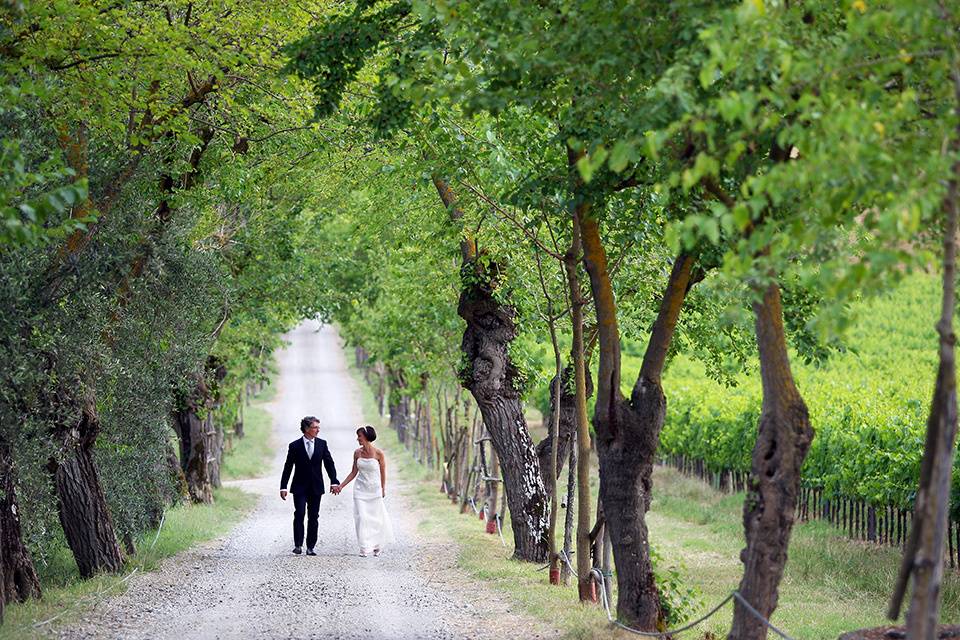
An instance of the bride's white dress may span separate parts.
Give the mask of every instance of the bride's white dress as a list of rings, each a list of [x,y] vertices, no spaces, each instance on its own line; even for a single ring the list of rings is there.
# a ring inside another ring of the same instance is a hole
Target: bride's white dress
[[[394,542],[393,529],[385,505],[380,480],[380,465],[377,459],[357,457],[358,471],[353,492],[355,527],[361,553],[369,553],[383,549],[386,544]]]

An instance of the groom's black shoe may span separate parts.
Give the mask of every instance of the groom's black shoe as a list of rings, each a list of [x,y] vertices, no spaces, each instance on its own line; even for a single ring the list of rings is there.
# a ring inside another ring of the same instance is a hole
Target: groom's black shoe
[[[313,549],[312,548],[308,548],[306,551],[306,555],[309,556],[315,556],[317,555]]]
[[[293,549],[293,553],[299,555],[302,553],[302,548],[298,546]]]

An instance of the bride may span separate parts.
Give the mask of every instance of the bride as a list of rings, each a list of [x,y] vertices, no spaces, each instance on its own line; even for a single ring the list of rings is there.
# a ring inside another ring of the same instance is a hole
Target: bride
[[[333,492],[338,495],[345,486],[356,478],[356,485],[354,489],[354,514],[356,531],[361,556],[373,555],[378,556],[386,544],[394,541],[392,526],[385,507],[386,465],[384,452],[374,447],[372,443],[377,437],[375,429],[369,425],[357,429],[357,440],[360,446],[354,453],[353,469],[345,480]]]

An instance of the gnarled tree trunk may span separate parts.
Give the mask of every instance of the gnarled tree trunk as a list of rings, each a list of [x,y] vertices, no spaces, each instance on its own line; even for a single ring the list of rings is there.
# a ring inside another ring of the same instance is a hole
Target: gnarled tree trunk
[[[806,406],[795,385],[791,371],[784,330],[779,286],[774,281],[765,289],[762,300],[754,304],[756,333],[760,359],[763,399],[757,439],[752,456],[751,474],[744,506],[743,519],[747,545],[740,554],[745,568],[738,592],[765,618],[769,619],[777,605],[779,584],[785,567],[799,489],[801,467],[813,437]],[[740,601],[736,601],[733,621],[728,640],[758,640],[767,638],[767,626],[747,610]]]
[[[180,445],[180,462],[186,481],[188,493],[192,502],[209,504],[213,502],[212,486],[209,465],[211,453],[207,432],[206,409],[208,391],[203,377],[199,377],[193,392],[181,398],[173,415],[173,423]]]
[[[0,481],[3,493],[0,497],[0,622],[2,622],[5,604],[11,602],[22,602],[29,598],[40,598],[41,588],[30,553],[23,542],[19,516],[19,509],[16,497],[15,484],[16,479],[10,447],[5,441],[0,441]]]
[[[88,399],[85,403],[78,424],[60,425],[55,436],[63,443],[62,457],[52,457],[49,466],[52,475],[57,497],[59,518],[68,544],[72,551],[81,576],[87,578],[104,571],[116,572],[122,569],[123,558],[116,536],[112,519],[93,456],[93,449],[100,426],[93,401]]]
[[[515,542],[514,558],[541,563],[547,559],[548,550],[549,506],[535,447],[527,429],[517,371],[510,360],[508,352],[509,343],[517,336],[513,310],[494,299],[493,293],[497,272],[481,273],[477,264],[465,266],[476,270],[465,282],[457,312],[467,323],[461,347],[467,363],[461,374],[461,382],[474,396],[499,458]]]
[[[617,615],[622,622],[646,631],[655,630],[663,615],[651,564],[645,514],[650,504],[651,477],[661,428],[665,417],[666,403],[661,384],[661,376],[680,311],[691,282],[692,256],[681,254],[675,260],[648,343],[640,373],[628,402],[620,392],[620,342],[615,299],[597,221],[589,216],[589,207],[582,203],[577,212],[584,248],[584,262],[589,275],[597,314],[599,338],[599,365],[594,423],[600,470],[600,495],[604,508],[606,524],[610,531],[618,582]]]
[[[493,295],[498,280],[497,266],[493,265],[484,273],[477,260],[476,243],[464,233],[460,242],[463,285],[457,312],[467,323],[461,347],[467,362],[461,374],[461,382],[473,395],[479,407],[500,462],[507,505],[510,513],[515,542],[514,558],[527,561],[544,562],[548,552],[549,507],[536,450],[528,432],[524,414],[518,372],[509,359],[508,346],[516,336],[513,309],[498,302]],[[433,182],[452,222],[457,223],[463,219],[463,211],[457,206],[456,197],[446,182],[435,176]]]

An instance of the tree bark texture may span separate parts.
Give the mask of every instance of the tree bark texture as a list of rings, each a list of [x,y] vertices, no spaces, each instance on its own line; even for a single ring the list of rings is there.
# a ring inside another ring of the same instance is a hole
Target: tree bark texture
[[[498,513],[499,482],[492,480],[487,482],[486,505],[487,508],[485,520],[485,528],[486,532],[492,534],[496,533],[496,521]],[[499,460],[496,453],[496,450],[491,447],[491,461],[489,470],[491,477],[495,478],[499,477],[500,471]]]
[[[16,479],[10,447],[6,442],[0,442],[0,481],[4,493],[0,497],[0,623],[2,623],[5,604],[11,602],[22,602],[29,598],[40,598],[41,588],[30,553],[23,542],[16,491]]]
[[[572,338],[571,353],[574,375],[573,421],[576,435],[577,465],[577,486],[578,494],[576,543],[577,557],[578,592],[580,601],[592,601],[594,592],[591,584],[589,551],[590,547],[589,533],[591,519],[590,510],[591,498],[590,479],[592,474],[590,456],[592,448],[587,413],[587,399],[592,393],[592,382],[587,370],[584,340],[584,324],[583,309],[586,304],[582,294],[577,268],[583,249],[580,221],[582,210],[577,207],[572,215],[571,244],[564,257],[564,267],[571,313]]]
[[[85,402],[78,424],[72,425],[61,425],[57,434],[63,438],[64,450],[62,459],[52,458],[50,466],[57,498],[59,520],[82,577],[88,578],[100,572],[116,572],[122,569],[123,558],[117,539],[112,519],[93,456],[93,449],[99,430],[99,421],[92,399]]]
[[[574,375],[572,366],[566,366],[561,377],[557,450],[558,462],[556,470],[556,478],[560,477],[566,460],[569,455],[569,449],[577,432]],[[537,444],[536,450],[543,482],[548,495],[550,497],[552,483],[548,482],[553,438],[551,432]],[[556,387],[556,375],[550,384],[550,412],[544,416],[544,424],[552,424],[557,410]]]
[[[467,324],[461,347],[467,363],[461,373],[461,382],[474,396],[499,458],[515,542],[514,558],[540,563],[547,559],[548,545],[549,506],[535,446],[529,434],[525,419],[518,372],[510,360],[508,350],[509,344],[516,336],[515,311],[496,300],[494,294],[497,278],[496,264],[486,272],[481,272],[478,263],[472,262],[464,265],[464,285],[457,311]]]
[[[955,160],[944,203],[945,223],[944,227],[943,289],[941,314],[936,328],[939,336],[939,365],[934,394],[927,426],[927,434],[921,472],[921,480],[916,500],[916,514],[910,542],[905,552],[899,579],[905,587],[907,574],[912,574],[914,587],[906,620],[908,637],[918,640],[934,640],[937,636],[944,562],[945,539],[948,534],[951,477],[954,459],[957,428],[957,403],[955,349],[956,338],[953,327],[953,315],[955,304],[956,254],[956,238],[960,213],[960,160]],[[960,64],[954,59],[952,71],[956,106],[960,110]],[[955,158],[960,153],[960,123],[958,123],[949,149]],[[902,592],[893,596],[897,609],[902,598]]]
[[[551,386],[551,398],[553,402],[553,409],[549,423],[549,437],[551,441],[546,466],[541,458],[539,463],[541,472],[550,501],[548,534],[549,552],[549,583],[560,585],[559,567],[560,556],[557,552],[556,529],[559,507],[559,501],[557,480],[559,475],[560,463],[558,445],[560,438],[560,416],[563,408],[557,404],[562,396],[563,373],[562,358],[556,334],[555,319],[549,319],[549,331],[555,358],[555,373]],[[548,315],[553,316],[553,305],[548,300],[547,311]],[[545,296],[548,291],[544,288]]]
[[[760,360],[763,398],[757,438],[752,457],[751,474],[744,506],[743,519],[747,547],[740,553],[745,568],[738,592],[768,621],[778,603],[778,587],[783,575],[799,490],[801,467],[813,437],[806,406],[794,383],[785,338],[779,286],[773,281],[764,292],[762,300],[754,303],[756,334]],[[767,626],[736,600],[733,621],[728,640],[758,640],[767,638]]]
[[[564,521],[564,532],[563,551],[567,558],[570,558],[573,545],[574,521],[574,513],[576,502],[575,498],[577,471],[577,446],[575,441],[569,450],[568,477],[565,503],[566,509]],[[561,584],[568,585],[571,574],[569,562],[561,564]]]
[[[220,470],[225,449],[226,437],[223,423],[214,418],[223,403],[221,391],[221,384],[227,375],[227,368],[215,356],[208,356],[206,364],[206,372],[213,385],[208,394],[207,403],[205,436],[208,443],[208,468],[211,485],[214,489],[222,486]]]
[[[243,397],[243,393],[242,391],[238,393],[237,402],[238,400],[237,410],[233,427],[233,433],[237,438],[242,439],[244,436],[244,419],[245,421],[244,412],[244,407],[245,401]]]
[[[388,368],[389,390],[388,406],[390,418],[389,424],[396,432],[399,440],[402,444],[406,444],[410,418],[409,397],[405,395],[407,384],[402,370]]]
[[[180,456],[181,466],[186,480],[188,493],[192,502],[208,504],[213,502],[212,486],[209,463],[212,450],[206,417],[207,408],[208,390],[202,377],[198,377],[196,385],[192,393],[180,399],[179,406],[174,412],[173,422],[180,444]]]
[[[691,279],[693,257],[682,253],[675,260],[648,343],[640,373],[628,402],[620,391],[620,342],[615,299],[597,221],[589,216],[589,209],[582,206],[577,215],[583,239],[585,265],[590,278],[597,315],[599,338],[599,364],[594,422],[600,470],[600,496],[611,539],[618,580],[617,615],[622,622],[645,631],[655,631],[663,616],[650,560],[648,534],[645,516],[650,504],[651,478],[659,437],[666,411],[666,402],[661,383],[661,376],[667,353]]]
[[[467,323],[461,346],[467,363],[461,373],[461,382],[473,395],[478,405],[500,462],[505,496],[515,540],[514,558],[527,561],[544,562],[548,552],[548,499],[540,471],[536,450],[528,431],[524,415],[518,372],[510,361],[507,347],[516,336],[513,309],[498,302],[493,294],[498,278],[498,266],[492,263],[484,272],[477,259],[477,249],[475,240],[461,230],[460,244],[462,288],[457,312]],[[438,176],[433,176],[433,182],[452,224],[462,224],[464,215],[449,184]]]
[[[208,470],[210,482],[212,488],[218,488],[222,487],[221,475],[220,470],[224,452],[225,440],[225,435],[223,427],[218,421],[214,419],[214,409],[212,406],[207,412],[205,420],[204,433],[208,443]]]

